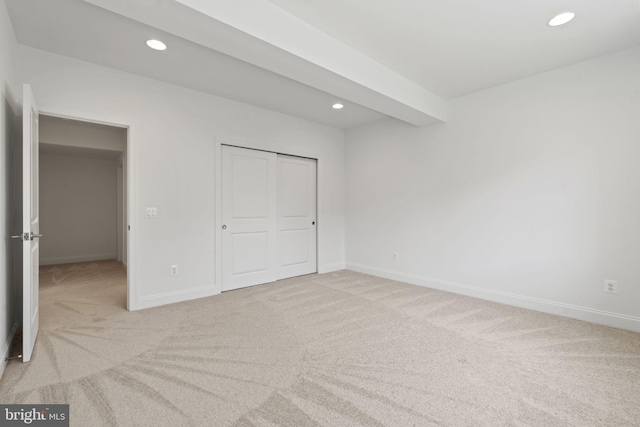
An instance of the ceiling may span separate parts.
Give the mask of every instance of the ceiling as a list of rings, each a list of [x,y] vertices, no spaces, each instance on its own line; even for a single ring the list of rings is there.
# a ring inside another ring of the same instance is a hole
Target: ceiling
[[[243,102],[337,127],[348,128],[390,116],[422,127],[447,120],[448,100],[525,77],[640,44],[640,1],[634,0],[437,0],[138,0],[6,0],[18,43]],[[576,19],[564,27],[552,28],[545,24],[552,16],[567,9],[576,13]],[[170,47],[164,52],[151,51],[143,43],[150,38],[159,38]],[[338,100],[346,106],[339,112],[330,108]]]
[[[287,11],[446,99],[458,97],[546,71],[640,44],[640,1],[633,0],[371,0],[268,0]],[[566,26],[553,28],[546,25],[550,18],[563,11],[576,12],[576,18]]]

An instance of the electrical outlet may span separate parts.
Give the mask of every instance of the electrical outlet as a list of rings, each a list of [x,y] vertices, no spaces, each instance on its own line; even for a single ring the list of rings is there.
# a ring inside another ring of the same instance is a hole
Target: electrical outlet
[[[393,252],[392,255],[393,261],[397,261],[399,260],[399,256],[397,252]]]
[[[614,280],[608,280],[608,279],[604,281],[604,292],[609,293],[617,294],[618,292],[618,282]]]
[[[170,268],[170,275],[173,276],[177,276],[178,274],[178,265],[171,265]]]

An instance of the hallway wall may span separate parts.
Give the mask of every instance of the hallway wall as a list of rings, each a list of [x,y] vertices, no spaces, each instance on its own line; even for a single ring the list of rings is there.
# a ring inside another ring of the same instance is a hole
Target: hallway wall
[[[41,233],[46,237],[41,239],[40,256],[40,265],[60,264],[85,261],[117,259],[117,190],[116,186],[117,158],[90,157],[86,154],[41,152],[40,159],[40,183]]]

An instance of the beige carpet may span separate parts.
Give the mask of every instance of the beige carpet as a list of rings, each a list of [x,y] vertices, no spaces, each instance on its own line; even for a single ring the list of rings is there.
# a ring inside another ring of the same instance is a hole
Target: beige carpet
[[[72,426],[534,426],[640,426],[640,334],[618,330],[381,279],[347,271],[303,277],[226,293],[215,297],[130,313],[125,308],[125,275],[121,266],[110,261],[42,268],[41,276],[41,328],[32,363],[10,362],[0,384],[0,401],[7,403],[70,403]]]

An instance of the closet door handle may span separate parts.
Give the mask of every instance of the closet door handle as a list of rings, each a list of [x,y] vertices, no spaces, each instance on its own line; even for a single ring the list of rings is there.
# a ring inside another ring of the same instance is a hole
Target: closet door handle
[[[225,230],[226,230],[227,226],[226,225],[222,225],[222,229]]]

